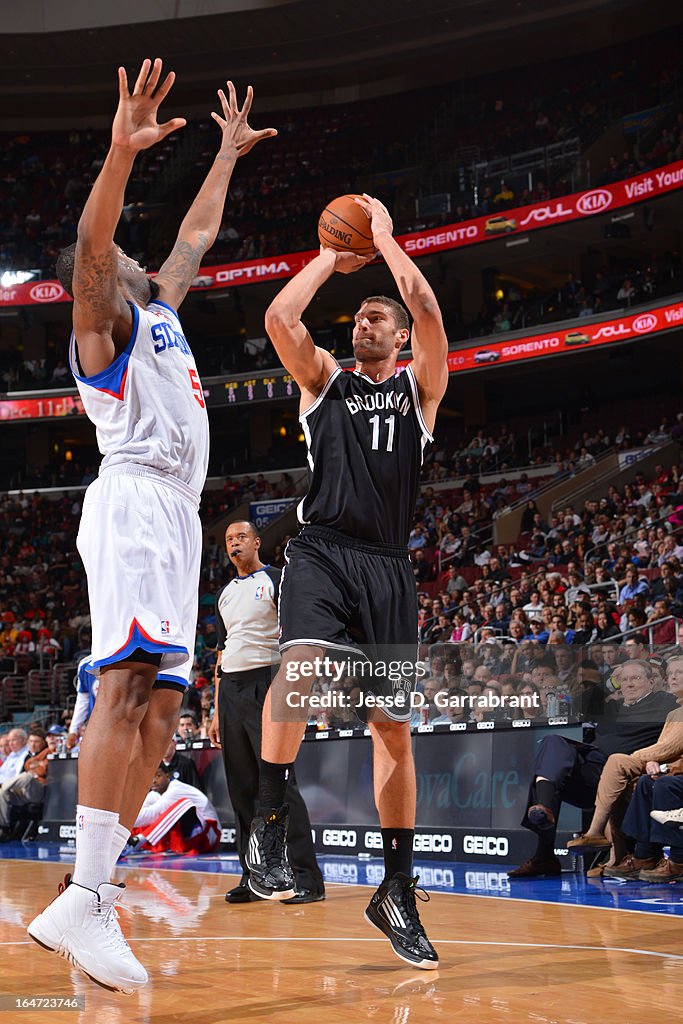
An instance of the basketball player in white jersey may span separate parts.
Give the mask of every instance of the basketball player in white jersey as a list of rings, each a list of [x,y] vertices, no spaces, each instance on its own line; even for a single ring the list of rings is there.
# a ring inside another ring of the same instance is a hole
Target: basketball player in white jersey
[[[183,693],[188,683],[194,646],[201,547],[199,502],[208,464],[209,432],[203,390],[177,312],[220,225],[229,182],[237,159],[275,130],[253,131],[246,121],[252,98],[251,86],[241,110],[231,81],[226,95],[218,90],[223,115],[212,115],[222,131],[220,150],[179,231],[174,249],[154,281],[112,241],[123,206],[125,189],[136,155],[185,125],[181,117],[158,124],[157,110],[174,83],[173,71],[161,80],[162,60],[144,61],[131,94],[124,68],[119,69],[119,105],[113,122],[111,147],[80,218],[77,244],[64,252],[57,263],[60,280],[74,298],[70,362],[86,411],[95,425],[103,458],[99,476],[86,493],[77,544],[87,573],[92,624],[92,667],[100,676],[99,691],[80,754],[75,869],[60,895],[29,926],[29,935],[42,946],[61,955],[101,985],[115,991],[131,992],[148,982],[147,974],[122,936],[117,919],[117,906],[125,887],[109,880],[174,730]]]

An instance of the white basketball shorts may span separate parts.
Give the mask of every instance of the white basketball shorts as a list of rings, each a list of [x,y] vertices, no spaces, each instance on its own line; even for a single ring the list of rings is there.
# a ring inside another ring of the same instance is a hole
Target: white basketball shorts
[[[92,627],[92,664],[95,669],[124,660],[137,648],[161,655],[158,683],[187,686],[193,661],[197,620],[202,538],[197,495],[179,480],[138,465],[123,465],[105,469],[86,491],[77,542],[87,575]]]

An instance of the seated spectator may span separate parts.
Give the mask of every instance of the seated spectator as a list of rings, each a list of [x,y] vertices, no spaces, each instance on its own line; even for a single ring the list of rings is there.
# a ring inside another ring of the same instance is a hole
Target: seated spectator
[[[412,570],[417,584],[421,585],[432,577],[432,568],[429,562],[425,556],[424,549],[416,549],[412,557]]]
[[[610,617],[606,610],[601,610],[597,613],[596,620],[596,633],[595,640],[602,642],[612,637],[617,636],[619,632],[618,628],[614,622]]]
[[[629,852],[621,826],[633,789],[639,778],[645,774],[656,779],[661,778],[661,765],[665,764],[676,772],[683,770],[683,656],[669,659],[667,667],[667,680],[670,692],[680,705],[668,714],[661,732],[654,744],[634,751],[632,755],[617,753],[610,755],[602,772],[596,793],[594,813],[586,833],[568,843],[568,847],[591,849],[612,848],[611,865],[620,871],[640,869]]]
[[[436,621],[424,632],[424,642],[430,644],[447,642],[451,639],[452,625],[448,618],[445,614],[441,613],[437,617]]]
[[[137,848],[150,846],[152,853],[169,851],[181,854],[198,854],[212,852],[220,843],[221,827],[216,810],[205,795],[198,789],[171,777],[168,766],[162,763],[157,770],[150,791],[147,795],[132,830],[132,837],[139,837]]]
[[[612,867],[605,867],[602,877],[613,877],[623,879],[635,879],[651,883],[666,883],[678,880],[683,876],[683,837],[677,812],[683,802],[683,776],[658,773],[640,775],[621,825],[624,832],[635,840],[634,850]],[[669,856],[665,858],[663,851],[665,846],[669,847]]]
[[[14,780],[23,770],[24,763],[30,752],[28,745],[28,734],[24,729],[17,727],[10,730],[8,738],[9,753],[0,767],[0,788]]]
[[[652,627],[652,641],[655,646],[663,646],[672,645],[677,642],[677,622],[671,617],[671,608],[668,600],[663,598],[655,602],[653,611],[647,620],[646,625],[660,623]]]
[[[188,744],[201,738],[199,730],[199,722],[196,715],[193,711],[183,710],[180,715],[177,730],[177,735],[180,741]]]
[[[428,546],[428,538],[423,528],[420,524],[417,524],[411,532],[409,537],[408,548],[411,552]]]
[[[0,842],[6,842],[18,837],[19,833],[12,829],[11,816],[13,809],[39,803],[44,799],[44,789],[47,764],[46,759],[49,749],[44,730],[36,728],[31,729],[28,735],[25,749],[27,753],[22,760],[16,758],[15,763],[20,765],[20,769],[14,778],[4,781],[0,787]],[[15,746],[21,741],[21,736],[14,740]],[[22,833],[26,824],[22,824],[19,827]],[[57,745],[53,739],[53,752]]]
[[[521,719],[534,720],[542,716],[542,707],[540,691],[538,687],[532,682],[523,682],[517,686],[517,695],[521,698],[527,698],[527,700],[520,703],[520,706],[515,717]]]
[[[469,622],[467,621],[462,612],[455,612],[453,628],[450,637],[450,641],[454,643],[459,643],[466,642],[472,635],[472,628]]]
[[[637,633],[630,636],[624,641],[623,646],[624,652],[629,660],[643,660],[648,658],[648,641],[646,636],[642,633]]]
[[[177,780],[183,783],[199,788],[199,775],[194,761],[192,758],[177,752],[176,747],[176,740],[172,738],[167,749],[162,758],[162,762],[167,769],[172,780]]]
[[[440,714],[429,723],[433,725],[451,725],[457,723],[465,723],[468,717],[469,709],[466,703],[466,694],[457,687],[443,689],[436,694],[435,701],[440,710]]]
[[[448,567],[445,583],[445,588],[449,595],[460,594],[467,590],[467,583],[463,576],[458,574],[456,567],[452,565]]]
[[[571,693],[573,714],[579,714],[584,722],[597,722],[604,713],[606,692],[602,676],[596,663],[588,659],[581,662],[577,671],[577,684]]]
[[[623,702],[610,704],[597,729],[594,744],[589,744],[553,734],[542,739],[535,760],[532,780],[530,784],[527,808],[521,825],[537,833],[537,847],[531,858],[507,874],[512,878],[538,877],[561,874],[561,865],[554,852],[558,816],[563,801],[582,808],[593,807],[600,776],[610,754],[615,753],[629,754],[656,741],[666,716],[677,704],[671,693],[654,692],[654,670],[647,661],[631,661],[617,668]]]
[[[619,589],[618,602],[622,607],[626,600],[631,600],[639,594],[648,592],[649,588],[647,580],[638,578],[638,569],[634,566],[629,566],[626,571],[625,580]]]

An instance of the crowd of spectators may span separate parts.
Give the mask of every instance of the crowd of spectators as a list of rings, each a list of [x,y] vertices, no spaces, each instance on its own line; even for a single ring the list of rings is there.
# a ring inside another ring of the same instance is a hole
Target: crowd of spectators
[[[578,509],[570,505],[545,518],[533,500],[533,482],[523,472],[510,481],[499,472],[494,483],[481,484],[479,470],[492,455],[515,450],[514,436],[504,426],[496,438],[475,435],[468,444],[451,452],[437,449],[428,462],[408,545],[419,596],[420,641],[423,659],[444,658],[462,676],[515,677],[515,686],[536,684],[536,678],[525,679],[525,667],[539,657],[560,674],[556,660],[566,648],[575,673],[584,661],[601,668],[602,645],[620,643],[628,632],[620,652],[637,642],[642,654],[651,642],[659,646],[677,643],[676,618],[683,617],[683,482],[678,464],[646,476],[634,467],[632,480],[619,489],[611,485],[600,500],[588,500]],[[72,663],[89,644],[89,620],[86,585],[75,542],[82,497],[79,493],[53,501],[37,493],[0,497],[0,656],[5,674]],[[214,596],[233,574],[219,532],[209,529],[244,501],[297,495],[301,482],[287,473],[272,481],[261,475],[226,481],[223,490],[205,492],[201,513],[208,535],[203,554],[199,618],[195,654],[195,676],[210,680],[215,659]],[[648,440],[683,437],[683,414],[672,427],[665,419],[645,436],[635,437],[623,426],[609,436],[603,429],[579,435],[567,461],[575,468],[614,444],[628,448]],[[491,531],[494,513],[525,500],[519,538],[514,544],[494,545]],[[271,563],[283,566],[286,536],[275,550]],[[549,468],[549,477],[563,470],[560,452]],[[443,483],[458,473],[451,489]]]
[[[664,255],[659,265],[652,261],[617,261],[611,265],[604,264],[584,281],[571,272],[560,288],[547,291],[539,289],[523,291],[517,284],[507,284],[500,290],[502,294],[489,296],[475,319],[449,326],[449,339],[454,340],[466,337],[485,337],[533,327],[537,325],[579,318],[597,317],[603,314],[641,304],[650,303],[663,296],[680,292],[682,283],[680,267],[672,257]]]
[[[406,189],[401,171],[428,160],[430,166],[440,165],[469,149],[480,159],[499,157],[576,136],[586,143],[622,115],[668,102],[677,89],[676,73],[668,70],[668,54],[677,48],[673,37],[659,35],[646,50],[634,43],[611,51],[560,60],[542,67],[543,90],[539,88],[539,68],[509,70],[503,94],[497,74],[455,84],[445,96],[443,86],[341,106],[281,112],[277,119],[279,142],[233,185],[227,215],[209,260],[222,263],[315,246],[317,215],[331,195],[361,189],[383,176],[385,199],[396,209],[399,230],[416,229],[414,198],[421,181]],[[67,132],[5,133],[0,152],[0,266],[15,270],[38,268],[51,275],[59,249],[73,241],[82,206],[106,154],[109,133],[98,129],[73,129]],[[170,209],[182,209],[207,170],[215,151],[214,127],[208,118],[181,134],[171,136],[161,145],[140,155],[130,181],[119,240],[129,252],[154,268],[172,240],[163,225]],[[483,184],[479,192],[447,215],[453,221],[571,190],[571,181],[561,176],[555,181],[543,173],[530,190],[497,181]],[[627,174],[674,158],[681,145],[681,116],[645,152],[631,151],[623,158],[611,160],[604,177],[623,171]],[[164,171],[178,164],[179,145],[190,169],[171,190]],[[416,139],[414,125],[419,122],[425,137]],[[186,160],[187,146],[194,146],[194,159]],[[651,64],[647,53],[657,53],[658,65]],[[434,112],[425,122],[424,109]],[[391,123],[391,136],[382,129]]]
[[[681,291],[682,286],[680,266],[673,253],[664,253],[658,263],[648,258],[611,261],[583,280],[571,272],[560,287],[530,289],[509,281],[488,295],[478,315],[462,320],[453,306],[445,309],[449,341],[488,337],[560,321],[592,317],[650,302]],[[19,344],[0,351],[0,390],[7,392],[26,389],[73,388],[73,378],[63,358],[66,334],[57,339],[48,339],[47,350],[50,355],[40,359],[25,356]],[[213,338],[201,334],[193,337],[200,372],[203,378],[232,373],[272,369],[282,364],[268,338],[253,339],[237,337],[227,342],[225,337]],[[347,324],[325,324],[312,328],[313,339],[340,359],[352,358],[351,327]],[[66,464],[61,467],[59,480],[52,486],[69,485],[90,481],[93,468]],[[43,486],[43,480],[26,479],[21,482],[26,486]]]

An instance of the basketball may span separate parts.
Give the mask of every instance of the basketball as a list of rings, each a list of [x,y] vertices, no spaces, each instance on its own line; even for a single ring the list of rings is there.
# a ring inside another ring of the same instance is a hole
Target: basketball
[[[372,255],[376,250],[373,240],[369,218],[364,211],[354,200],[354,195],[344,195],[329,202],[321,213],[318,223],[318,236],[322,246],[337,251],[350,251],[362,256]]]

